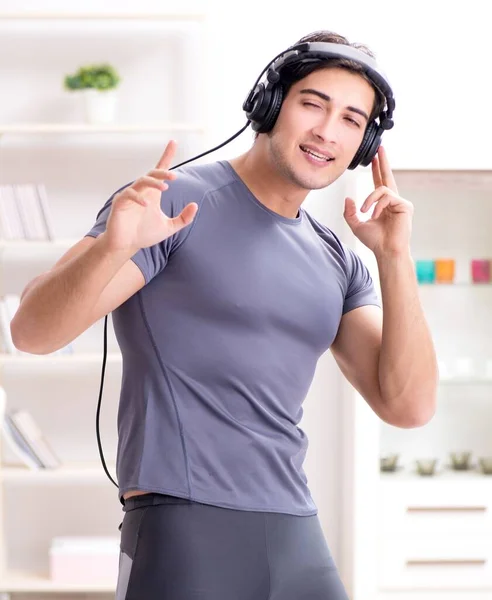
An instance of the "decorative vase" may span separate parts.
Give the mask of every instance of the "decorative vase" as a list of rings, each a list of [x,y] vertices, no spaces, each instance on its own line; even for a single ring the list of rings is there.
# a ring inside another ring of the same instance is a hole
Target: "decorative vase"
[[[104,90],[90,89],[84,90],[84,104],[86,121],[91,124],[101,124],[114,122],[116,116],[117,100],[117,90],[113,88],[109,90]]]

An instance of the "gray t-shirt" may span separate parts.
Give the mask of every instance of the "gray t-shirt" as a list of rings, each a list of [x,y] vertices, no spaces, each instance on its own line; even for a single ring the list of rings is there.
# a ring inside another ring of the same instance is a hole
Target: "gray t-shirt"
[[[317,514],[303,468],[308,439],[299,426],[303,402],[309,389],[319,357],[332,345],[343,314],[362,305],[380,304],[368,271],[356,254],[302,208],[294,220],[278,215],[259,202],[227,161],[179,168],[178,177],[162,195],[162,210],[169,216],[175,216],[192,200],[200,206],[193,223],[163,242],[137,252],[132,258],[145,277],[146,285],[113,312],[113,324],[124,360],[118,419],[117,473],[121,495],[130,490],[145,490],[175,495],[208,504],[244,510],[307,515]],[[112,197],[98,213],[96,223],[87,235],[96,236],[104,231]]]

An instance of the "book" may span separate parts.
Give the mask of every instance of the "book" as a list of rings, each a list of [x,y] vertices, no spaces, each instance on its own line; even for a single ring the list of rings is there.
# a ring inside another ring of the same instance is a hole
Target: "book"
[[[42,468],[41,464],[13,423],[9,415],[7,415],[7,401],[5,389],[0,386],[0,430],[7,445],[22,463],[30,469],[34,470],[38,470]]]
[[[46,186],[42,183],[18,183],[14,184],[0,184],[0,238],[6,240],[54,240],[54,233]]]
[[[26,466],[30,469],[37,470],[44,468],[44,466],[14,424],[10,415],[5,414],[2,421],[2,434],[9,447],[22,462]]]
[[[30,413],[24,409],[18,409],[6,414],[7,418],[10,418],[14,426],[19,434],[24,440],[41,466],[48,469],[59,467],[61,462],[54,452],[38,425]]]

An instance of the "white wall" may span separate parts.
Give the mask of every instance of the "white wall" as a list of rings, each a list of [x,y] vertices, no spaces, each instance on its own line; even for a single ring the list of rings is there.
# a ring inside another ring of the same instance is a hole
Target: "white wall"
[[[489,168],[492,160],[487,144],[492,132],[492,121],[488,116],[487,105],[492,83],[489,76],[490,36],[487,2],[472,0],[465,3],[450,3],[443,0],[418,0],[397,4],[389,0],[338,2],[315,0],[288,10],[285,2],[253,0],[242,8],[232,2],[222,4],[221,0],[209,0],[211,12],[211,79],[216,91],[211,96],[211,118],[217,139],[221,139],[242,122],[241,103],[257,75],[273,56],[305,34],[315,29],[330,29],[347,36],[350,40],[366,43],[373,49],[392,82],[396,97],[395,129],[385,138],[394,166],[400,168]]]

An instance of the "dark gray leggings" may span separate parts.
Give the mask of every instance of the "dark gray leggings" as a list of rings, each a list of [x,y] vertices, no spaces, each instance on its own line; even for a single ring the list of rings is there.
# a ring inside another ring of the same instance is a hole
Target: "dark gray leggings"
[[[316,516],[299,517],[276,513],[241,511],[210,506],[164,495],[150,494],[126,500],[121,531],[120,567],[116,600],[348,600]]]

